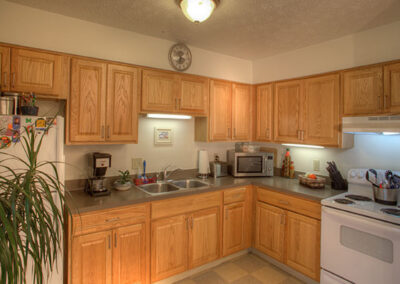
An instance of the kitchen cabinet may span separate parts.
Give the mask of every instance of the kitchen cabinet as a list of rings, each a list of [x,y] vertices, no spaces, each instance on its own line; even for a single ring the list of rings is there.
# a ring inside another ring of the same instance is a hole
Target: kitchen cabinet
[[[353,70],[345,71],[342,73],[343,83],[343,115],[348,116],[371,115],[382,114],[384,110],[383,105],[384,101],[383,94],[383,70],[382,66],[378,66],[374,67],[370,67]]]
[[[232,89],[232,140],[249,141],[251,138],[251,103],[252,99],[251,94],[251,89],[250,85],[240,84],[234,83]]]
[[[301,135],[301,131],[303,127],[304,103],[304,93],[303,80],[292,80],[275,84],[274,99],[274,141],[286,143],[298,143],[302,142]]]
[[[103,62],[73,58],[71,70],[71,91],[69,103],[69,136],[68,141],[72,144],[131,143],[137,143],[138,121],[137,99],[138,93],[138,75],[139,73],[137,68],[120,65],[107,64]]]
[[[385,112],[390,112],[388,113],[396,114],[400,113],[400,63],[393,63],[395,64],[384,65],[384,104]]]
[[[112,284],[112,260],[111,241],[112,231],[103,231],[101,232],[93,233],[76,237],[73,238],[72,245],[72,253],[73,257],[72,266],[72,284]]]
[[[1,46],[0,47],[0,91],[8,91],[10,87],[10,53],[11,49],[9,47]]]
[[[287,257],[286,262],[289,266],[314,279],[319,280],[320,268],[320,221],[312,218],[291,212],[287,212]]]
[[[340,125],[340,116],[339,112],[340,98],[340,79],[339,74],[334,74],[332,75],[320,76],[304,80],[305,92],[304,117],[302,141],[310,144],[339,147]]]
[[[179,108],[179,112],[195,115],[207,115],[209,106],[209,79],[204,77],[195,76],[187,75],[180,75],[180,87]]]
[[[209,118],[210,130],[210,134],[209,141],[226,141],[231,139],[232,133],[232,85],[230,82],[211,80],[210,85],[210,113]]]
[[[265,85],[257,86],[256,97],[256,103],[257,107],[256,112],[256,135],[255,139],[258,141],[271,142],[273,138],[273,84],[267,84]]]
[[[61,98],[65,99],[68,97],[69,87],[69,57],[65,55],[56,54],[20,48],[11,48],[11,67],[10,90],[17,92],[35,92],[39,97],[52,98]]]

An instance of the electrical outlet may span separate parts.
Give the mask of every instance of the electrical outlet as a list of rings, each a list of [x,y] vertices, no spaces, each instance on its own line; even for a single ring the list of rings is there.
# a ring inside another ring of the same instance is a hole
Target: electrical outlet
[[[316,171],[320,171],[320,160],[313,160],[313,170]]]
[[[137,170],[142,168],[143,163],[143,159],[141,158],[132,158],[132,169]]]

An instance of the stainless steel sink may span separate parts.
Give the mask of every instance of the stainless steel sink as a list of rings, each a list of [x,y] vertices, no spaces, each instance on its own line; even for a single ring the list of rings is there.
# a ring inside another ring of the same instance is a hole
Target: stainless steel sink
[[[171,183],[178,187],[186,189],[190,188],[194,188],[207,187],[208,185],[207,183],[199,181],[200,180],[191,179],[187,179],[185,180],[181,180],[171,181]]]
[[[164,182],[160,182],[162,183],[156,183],[146,184],[138,186],[141,189],[147,193],[152,194],[157,194],[173,192],[179,190],[180,188],[173,184]]]

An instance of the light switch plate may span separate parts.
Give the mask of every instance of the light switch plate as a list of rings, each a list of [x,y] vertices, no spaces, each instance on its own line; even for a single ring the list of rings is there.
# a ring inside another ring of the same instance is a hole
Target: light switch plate
[[[143,164],[143,159],[141,158],[132,158],[132,169],[137,170],[141,169]]]
[[[316,171],[320,171],[320,160],[313,160],[313,170]]]

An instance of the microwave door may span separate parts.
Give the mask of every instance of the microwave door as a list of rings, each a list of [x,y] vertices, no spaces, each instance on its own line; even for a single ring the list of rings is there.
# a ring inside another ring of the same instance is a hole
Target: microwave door
[[[249,174],[256,173],[261,173],[263,172],[263,168],[264,160],[262,156],[244,156],[240,157],[237,157],[237,172],[240,173],[245,173]]]

